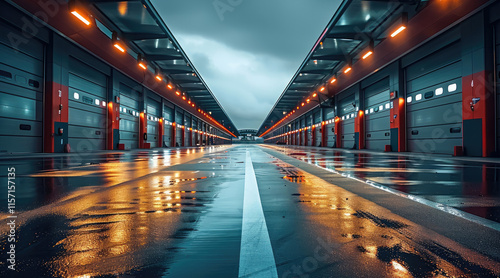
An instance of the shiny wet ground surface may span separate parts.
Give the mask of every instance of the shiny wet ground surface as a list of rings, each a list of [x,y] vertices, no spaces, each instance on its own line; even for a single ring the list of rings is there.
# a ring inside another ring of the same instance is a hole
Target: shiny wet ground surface
[[[2,160],[2,183],[6,184],[7,167],[16,167],[16,236],[16,272],[9,270],[5,258],[0,262],[0,277],[270,277],[274,272],[279,277],[497,277],[500,273],[500,232],[483,226],[306,164],[274,150],[257,146],[242,145],[233,147],[119,153],[70,157]],[[249,206],[243,203],[256,201],[248,197],[249,175],[247,164],[253,168],[260,201]],[[0,246],[4,258],[9,245],[6,235],[8,228],[2,224]],[[252,213],[260,204],[265,225],[256,226],[258,215]],[[6,199],[2,193],[1,219],[7,222]],[[269,241],[264,245],[258,236],[268,237]],[[265,255],[270,249],[273,260]],[[274,265],[263,268],[270,260]],[[242,276],[241,268],[244,264],[246,271]]]
[[[406,156],[390,154],[339,150],[309,147],[286,147],[268,146],[285,154],[320,167],[336,171],[359,179],[372,181],[377,184],[389,187],[400,192],[410,194],[490,220],[500,223],[500,158],[496,161],[489,159],[483,162],[461,160],[445,157],[423,155]]]

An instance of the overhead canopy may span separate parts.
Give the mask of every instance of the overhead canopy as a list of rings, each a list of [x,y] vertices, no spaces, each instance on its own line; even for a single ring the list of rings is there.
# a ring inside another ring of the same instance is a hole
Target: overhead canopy
[[[259,129],[258,134],[260,135],[274,125],[286,115],[301,105],[307,97],[311,97],[314,92],[318,96],[310,100],[320,102],[326,101],[325,91],[320,92],[319,88],[326,85],[337,76],[350,64],[354,63],[365,55],[367,49],[375,46],[388,36],[388,28],[397,22],[401,22],[406,19],[411,17],[424,7],[428,0],[344,0],[334,15],[323,33],[317,41],[279,98]]]
[[[133,55],[142,54],[150,67],[152,67],[168,78],[169,83],[174,84],[176,88],[213,118],[234,134],[238,135],[237,129],[209,88],[197,71],[149,0],[122,1],[110,0],[88,0],[92,8],[100,21],[117,33],[119,39],[124,41],[130,49],[129,53]]]

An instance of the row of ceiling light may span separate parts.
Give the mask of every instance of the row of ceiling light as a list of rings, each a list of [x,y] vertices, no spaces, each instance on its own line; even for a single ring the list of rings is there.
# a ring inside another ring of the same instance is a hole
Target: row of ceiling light
[[[277,122],[271,127],[259,136],[262,137],[268,134],[272,130],[279,125],[289,117],[290,117],[295,113],[302,107],[311,102],[311,97],[313,98],[317,96],[317,92],[313,92],[313,94],[304,101],[297,105],[295,109],[286,114],[281,120]],[[403,23],[390,34],[391,39],[395,37],[406,29],[406,16],[403,16]],[[370,41],[368,48],[364,53],[362,57],[362,61],[366,59],[374,54],[374,45],[373,41]],[[342,70],[345,75],[352,71],[352,62],[348,62],[345,68]],[[333,75],[328,82],[333,85],[337,80],[337,75]],[[319,92],[323,93],[326,89],[327,85],[323,85],[319,88]],[[317,59],[313,61],[317,64]],[[322,45],[322,42],[319,44]]]
[[[92,24],[91,16],[86,10],[81,3],[75,0],[70,0],[68,3],[69,12],[86,25],[89,26]],[[112,35],[112,43],[115,48],[121,53],[126,53],[126,47],[122,40],[118,38],[117,32],[113,30]],[[206,112],[199,108],[198,107],[198,112],[202,115],[209,119],[219,127],[230,134],[234,137],[237,137],[232,133],[225,127],[217,121],[210,116],[211,112]],[[169,90],[174,90],[177,86],[167,81],[162,75],[159,69],[155,68],[155,78],[159,83],[165,80],[166,86]],[[140,52],[137,57],[137,61],[138,67],[144,70],[148,70],[148,65],[143,55]],[[183,100],[187,102],[191,107],[196,108],[195,103],[182,92],[178,90],[175,90],[175,94]],[[195,77],[195,72],[191,74]]]

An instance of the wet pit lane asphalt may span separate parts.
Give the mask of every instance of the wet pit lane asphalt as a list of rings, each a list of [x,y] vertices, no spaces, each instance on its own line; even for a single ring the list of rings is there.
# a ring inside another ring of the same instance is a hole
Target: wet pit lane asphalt
[[[311,165],[323,163],[338,170],[355,168],[356,163],[350,155],[336,156],[330,151],[249,145],[179,149],[53,157],[2,159],[1,182],[7,184],[7,167],[16,167],[16,272],[7,269],[8,227],[2,224],[0,277],[498,277],[500,273],[500,232],[494,229],[342,176]],[[400,157],[366,156],[362,168],[375,170],[354,172],[405,192],[426,197],[438,202],[445,200],[444,193],[452,200],[470,204],[470,199],[478,193],[489,199],[474,200],[481,205],[457,208],[488,207],[483,217],[494,212],[485,200],[498,199],[498,190],[468,178],[462,187],[444,183],[446,177],[450,181],[470,164],[456,162],[458,166],[438,160],[425,162],[410,158],[404,160],[405,168],[397,167]],[[6,194],[0,194],[2,223],[7,223]],[[432,176],[437,182],[433,189]],[[416,182],[421,178],[420,188]]]
[[[377,153],[337,150],[323,148],[299,147],[273,148],[295,158],[320,167],[349,175],[362,180],[368,180],[380,185],[386,186],[399,192],[410,194],[484,218],[500,223],[500,160],[488,159],[484,161],[479,160],[473,161],[459,160],[443,156],[419,154],[411,156]]]

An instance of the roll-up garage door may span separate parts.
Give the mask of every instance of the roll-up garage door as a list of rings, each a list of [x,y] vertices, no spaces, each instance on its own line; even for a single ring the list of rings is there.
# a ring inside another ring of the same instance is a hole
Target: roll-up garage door
[[[172,122],[174,122],[173,109],[169,108],[171,107],[164,106],[164,111],[163,115],[164,119],[164,138],[163,140],[167,147],[172,147]]]
[[[390,145],[390,111],[391,105],[390,100],[389,79],[388,77],[369,86],[364,89],[365,105],[365,127],[366,149],[373,150],[384,151],[386,145]]]
[[[161,116],[161,103],[151,98],[147,98],[147,141],[150,145],[151,148],[158,147],[163,147],[158,145],[158,137],[159,133],[158,129],[159,125],[159,119]]]
[[[184,123],[184,117],[182,113],[177,111],[176,112],[175,118],[176,126],[176,146],[178,147],[182,146],[182,136],[183,130],[181,127]]]
[[[19,32],[0,23],[0,127],[0,152],[42,152],[42,140],[43,96],[42,92],[43,88],[44,62],[44,45],[34,38],[30,39],[29,44],[20,44],[17,49],[11,49],[8,34],[17,33]]]
[[[314,115],[314,119],[313,124],[316,125],[315,130],[315,137],[316,139],[315,146],[321,146],[321,139],[322,141],[321,134],[321,112],[316,112]]]
[[[119,87],[120,91],[120,111],[121,109],[120,118],[120,138],[119,143],[124,144],[126,149],[137,149],[139,140],[139,111],[140,105],[141,93],[135,90],[124,84],[120,83]]]
[[[334,147],[336,138],[335,134],[334,125],[335,127],[334,120],[335,114],[333,108],[327,108],[325,112],[325,128],[326,136],[325,134],[326,140],[326,145],[324,146],[330,147]]]
[[[353,93],[348,94],[350,95],[346,95],[339,100],[339,116],[341,119],[340,126],[341,124],[341,148],[345,148],[352,149],[355,143],[354,135],[355,137],[354,126],[356,111],[354,105],[355,101],[355,97]]]
[[[85,152],[105,149],[106,135],[106,117],[107,111],[106,98],[107,76],[77,59],[70,57],[69,62],[69,88],[68,131],[68,140],[72,150],[78,152]]]
[[[197,132],[194,131],[196,131],[198,126],[197,125],[197,121],[194,117],[193,119],[192,134],[193,134],[192,137],[192,141],[191,146],[196,146],[197,140]]]
[[[189,128],[191,127],[191,117],[186,115],[185,120],[184,126],[185,126],[184,130],[185,134],[184,141],[184,146],[191,146],[190,143],[190,138],[189,134],[190,134]]]
[[[462,67],[460,58],[461,49],[459,43],[455,43],[420,60],[406,68],[407,84],[407,122],[408,150],[412,152],[434,153],[453,154],[454,146],[462,146],[462,87],[461,77]]]

